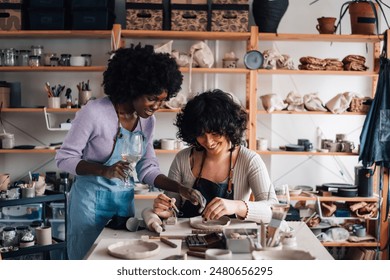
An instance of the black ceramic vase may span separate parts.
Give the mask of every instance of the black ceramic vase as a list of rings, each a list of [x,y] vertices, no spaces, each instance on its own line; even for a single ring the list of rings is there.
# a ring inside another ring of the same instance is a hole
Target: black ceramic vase
[[[287,9],[289,4],[289,0],[253,0],[252,9],[253,16],[256,24],[259,28],[259,32],[270,33],[277,33],[277,29],[280,22]]]

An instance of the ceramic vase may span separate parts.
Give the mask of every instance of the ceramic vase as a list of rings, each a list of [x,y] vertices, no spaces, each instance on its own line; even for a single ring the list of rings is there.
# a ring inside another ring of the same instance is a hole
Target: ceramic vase
[[[259,32],[270,33],[277,33],[277,29],[281,20],[287,9],[289,4],[289,0],[253,0],[252,9],[253,16],[256,24],[259,28]]]

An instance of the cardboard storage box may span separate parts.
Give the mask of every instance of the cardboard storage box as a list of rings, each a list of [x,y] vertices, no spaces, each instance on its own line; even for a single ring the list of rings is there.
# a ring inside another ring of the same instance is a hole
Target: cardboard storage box
[[[22,20],[21,11],[22,7],[21,0],[11,0],[6,2],[0,0],[0,30],[8,31],[11,30],[21,30],[22,28]]]
[[[126,2],[126,29],[133,30],[165,30],[169,29],[167,25],[167,13],[164,7],[162,0],[160,0],[157,4],[157,0],[153,0],[153,3],[140,3],[135,0],[131,0]]]
[[[206,31],[210,30],[209,20],[210,16],[209,10],[207,5],[182,4],[171,4],[171,30],[180,31]]]
[[[248,32],[249,28],[249,5],[245,4],[213,4],[211,7],[211,31],[234,32]]]

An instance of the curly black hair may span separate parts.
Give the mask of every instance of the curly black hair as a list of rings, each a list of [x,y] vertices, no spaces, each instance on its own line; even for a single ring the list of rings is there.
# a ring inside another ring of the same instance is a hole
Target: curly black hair
[[[177,95],[181,88],[183,77],[175,60],[169,54],[163,53],[155,53],[152,45],[147,45],[143,47],[139,44],[135,46],[133,44],[128,48],[121,48],[116,51],[113,57],[109,60],[107,69],[103,74],[103,83],[105,94],[109,96],[111,100],[114,104],[121,104],[130,102],[142,95],[149,95],[156,96],[166,91],[168,95],[167,100]]]
[[[198,146],[196,138],[206,133],[215,133],[227,137],[231,142],[233,146],[240,145],[245,131],[247,127],[248,116],[245,110],[239,104],[235,102],[231,94],[230,94],[218,89],[214,89],[199,94],[192,98],[176,116],[175,124],[178,128],[177,137],[181,139],[190,145],[196,147]]]

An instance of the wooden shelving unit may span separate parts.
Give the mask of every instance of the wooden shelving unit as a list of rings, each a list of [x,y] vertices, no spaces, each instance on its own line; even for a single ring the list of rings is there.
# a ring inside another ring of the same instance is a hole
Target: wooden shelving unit
[[[263,110],[258,110],[257,86],[257,78],[261,75],[298,75],[353,76],[370,78],[373,82],[372,89],[376,87],[379,65],[380,45],[385,37],[381,35],[348,35],[326,34],[281,34],[259,33],[257,27],[253,27],[249,32],[242,33],[220,32],[196,32],[160,31],[121,30],[120,36],[124,39],[164,39],[197,40],[241,41],[246,43],[246,50],[258,50],[260,41],[284,41],[311,42],[368,43],[373,44],[373,54],[374,68],[364,72],[352,71],[314,71],[292,70],[268,70],[264,69],[250,70],[243,68],[230,69],[226,68],[192,68],[192,73],[221,74],[230,74],[245,75],[246,109],[249,114],[248,131],[247,136],[250,149],[256,150],[256,142],[257,118],[268,113]],[[86,31],[0,31],[0,39],[6,40],[11,39],[80,39],[84,40],[95,39],[109,40],[113,31]],[[77,67],[16,67],[0,67],[0,72],[36,72],[48,75],[52,72],[101,72],[105,71],[105,66]],[[358,156],[354,153],[330,153],[308,152],[266,151],[257,151],[260,155],[275,156],[288,156],[292,155],[307,156]],[[383,246],[388,238],[387,231],[388,227],[387,222],[377,221],[382,223],[381,230],[383,240],[376,242],[367,242],[355,244],[347,243],[326,243],[325,246],[343,246],[347,247],[354,246],[373,247],[379,244]],[[45,149],[34,150],[0,149],[0,154],[30,154],[34,155],[45,154],[55,154],[55,150]],[[43,113],[43,108],[4,108],[2,113]],[[306,115],[331,115],[331,112],[301,112],[279,111],[271,114]],[[340,198],[336,197],[328,198],[322,197],[320,201],[361,201],[363,198]],[[76,113],[78,109],[46,109],[51,113]],[[158,113],[176,113],[180,109],[161,109]],[[156,150],[156,154],[168,154],[177,153],[176,150],[168,151]],[[342,116],[354,116],[363,114],[346,112]],[[311,197],[295,197],[302,200],[316,200]],[[189,68],[183,67],[179,69],[184,73],[190,72]],[[365,198],[364,201],[377,201],[378,198]],[[381,211],[385,214],[386,204],[384,201]]]

